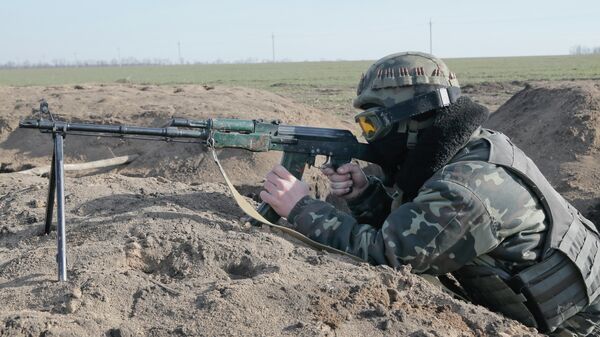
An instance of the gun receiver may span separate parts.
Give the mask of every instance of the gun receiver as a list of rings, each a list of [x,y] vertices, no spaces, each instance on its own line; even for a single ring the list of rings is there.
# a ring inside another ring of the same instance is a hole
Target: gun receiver
[[[327,162],[335,168],[356,159],[374,163],[378,163],[378,159],[370,149],[368,144],[360,143],[350,131],[341,129],[280,125],[278,121],[268,123],[258,120],[248,120],[226,119],[192,120],[181,118],[173,118],[169,126],[217,130],[212,133],[211,139],[215,148],[238,147],[253,151],[283,151],[281,164],[298,179],[302,179],[305,165],[313,166],[317,155],[327,156]],[[258,208],[258,212],[266,219],[274,223],[281,217],[267,204],[263,202]]]

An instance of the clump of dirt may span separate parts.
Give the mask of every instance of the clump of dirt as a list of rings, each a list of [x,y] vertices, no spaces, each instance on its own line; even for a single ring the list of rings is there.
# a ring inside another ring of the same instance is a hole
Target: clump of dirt
[[[491,117],[487,124],[488,127],[501,131],[511,137],[512,141],[530,156],[557,190],[595,222],[600,223],[596,209],[600,201],[600,139],[600,85],[595,82],[566,83],[537,83],[520,91],[504,104]]]

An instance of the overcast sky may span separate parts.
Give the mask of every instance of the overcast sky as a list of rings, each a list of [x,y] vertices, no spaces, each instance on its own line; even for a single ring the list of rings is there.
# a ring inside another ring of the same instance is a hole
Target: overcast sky
[[[600,1],[512,0],[495,1],[469,0],[358,1],[350,0],[261,1],[225,0],[197,1],[187,0],[109,0],[95,1],[73,0],[5,0],[0,5],[0,63],[12,61],[51,62],[56,59],[73,60],[98,59],[108,60],[127,57],[178,60],[178,41],[185,61],[209,62],[214,60],[233,61],[251,59],[272,59],[271,33],[275,34],[275,51],[277,60],[353,60],[376,59],[393,52],[408,50],[429,51],[429,19],[433,21],[433,53],[441,57],[464,57],[567,54],[573,45],[600,46]]]

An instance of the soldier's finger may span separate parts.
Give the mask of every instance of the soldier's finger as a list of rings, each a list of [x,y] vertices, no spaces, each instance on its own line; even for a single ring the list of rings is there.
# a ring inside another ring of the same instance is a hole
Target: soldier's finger
[[[261,191],[259,195],[262,201],[274,207],[276,204],[277,206],[277,198],[276,198],[267,192],[263,190],[264,191]]]
[[[348,181],[338,182],[332,182],[329,186],[333,189],[346,189],[353,186],[353,181],[351,180],[346,180]]]
[[[331,182],[341,182],[351,180],[351,178],[350,174],[335,174],[328,177]]]
[[[273,172],[269,172],[266,176],[266,181],[268,181],[270,182],[278,188],[282,188],[283,187],[283,183],[281,178],[274,173]]]
[[[340,189],[332,189],[331,192],[334,195],[339,197],[347,195],[351,190],[351,188],[344,188]]]
[[[337,172],[340,174],[345,174],[353,172],[351,171],[356,171],[356,170],[358,167],[358,165],[354,163],[347,163],[343,165],[342,164],[339,168],[338,166]]]
[[[264,188],[268,193],[273,195],[279,190],[276,185],[275,185],[271,182],[267,180],[263,185]]]
[[[322,168],[321,171],[324,175],[328,176],[328,177],[336,173],[330,166],[329,166]]]
[[[290,181],[295,179],[295,177],[286,169],[281,165],[276,165],[272,170],[276,175],[285,180],[286,180]]]

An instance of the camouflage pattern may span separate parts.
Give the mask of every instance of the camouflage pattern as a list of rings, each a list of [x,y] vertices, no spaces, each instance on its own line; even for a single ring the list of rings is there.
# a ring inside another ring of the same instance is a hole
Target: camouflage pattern
[[[407,100],[417,95],[429,92],[440,87],[459,87],[455,74],[450,71],[443,61],[429,54],[418,52],[403,52],[389,55],[375,62],[362,76],[357,89],[357,96],[352,104],[357,108],[362,108],[367,104],[385,106],[390,106]]]
[[[354,216],[338,211],[330,204],[306,197],[295,206],[288,219],[293,223],[298,231],[319,242],[353,254],[373,264],[386,264],[395,267],[406,264],[412,265],[414,272],[438,275],[455,271],[468,264],[483,265],[496,269],[498,274],[513,275],[535,263],[541,254],[548,228],[543,208],[523,182],[517,177],[503,168],[485,161],[489,154],[489,143],[478,138],[487,131],[481,130],[445,167],[437,172],[424,184],[416,198],[393,209],[383,210],[395,203],[376,178],[370,178],[370,187],[360,198],[348,203]],[[585,337],[585,330],[593,329],[587,316],[595,318],[596,323],[600,317],[600,309],[591,307],[590,312],[578,314],[566,322],[579,333]]]
[[[543,209],[520,180],[507,171],[492,164],[475,160],[463,160],[465,156],[474,157],[485,152],[489,145],[484,141],[478,141],[465,148],[443,169],[439,171],[426,182],[415,199],[396,208],[385,212],[387,216],[380,227],[371,225],[370,220],[376,220],[375,212],[365,212],[364,210],[379,210],[383,204],[391,205],[391,197],[387,196],[389,202],[381,202],[386,199],[384,188],[378,180],[371,178],[371,184],[377,185],[371,195],[363,195],[361,200],[349,204],[354,213],[364,212],[358,218],[366,223],[358,223],[354,217],[336,210],[333,206],[321,201],[305,198],[292,211],[290,218],[301,232],[317,241],[354,254],[372,263],[395,266],[410,264],[415,272],[437,275],[454,271],[477,258],[488,264],[493,260],[495,265],[509,273],[529,266],[538,258],[543,244],[546,227]]]
[[[363,193],[361,197],[347,201],[349,208],[354,219],[359,223],[365,223],[377,228],[381,228],[389,213],[390,209],[392,209],[394,201],[398,196],[390,196],[386,191],[381,181],[377,178],[372,176],[368,176],[369,186]]]
[[[596,303],[590,306],[583,311],[564,322],[562,326],[549,335],[553,337],[582,337],[587,336],[592,337],[596,337],[600,336],[600,300],[597,300]]]

